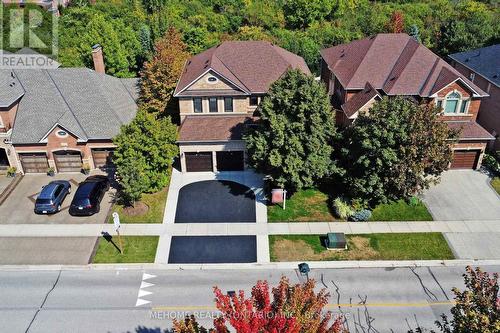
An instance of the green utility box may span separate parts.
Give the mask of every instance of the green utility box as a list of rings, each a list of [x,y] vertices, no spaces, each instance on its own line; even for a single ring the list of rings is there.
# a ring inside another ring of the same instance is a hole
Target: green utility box
[[[347,249],[347,244],[346,240],[345,235],[344,233],[327,233],[326,245],[327,249]]]

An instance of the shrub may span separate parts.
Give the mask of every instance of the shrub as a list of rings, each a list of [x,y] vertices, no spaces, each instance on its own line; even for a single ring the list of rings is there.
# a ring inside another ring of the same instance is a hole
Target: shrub
[[[7,176],[12,177],[14,177],[16,173],[17,169],[16,167],[9,167],[7,170]]]
[[[354,210],[348,202],[342,198],[339,197],[334,200],[333,204],[335,213],[338,217],[342,219],[346,219],[350,217],[350,216],[354,214]]]
[[[415,207],[419,205],[420,203],[420,199],[417,197],[414,196],[409,199],[409,205],[413,207]]]
[[[368,221],[371,217],[371,211],[367,209],[361,209],[363,210],[357,211],[351,216],[351,220],[357,222],[361,222]]]
[[[500,165],[499,158],[489,154],[485,154],[483,158],[483,165],[485,166],[491,171],[496,174],[500,174]]]

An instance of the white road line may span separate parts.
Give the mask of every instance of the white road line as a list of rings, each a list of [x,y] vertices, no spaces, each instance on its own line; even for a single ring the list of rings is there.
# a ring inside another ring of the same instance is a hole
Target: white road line
[[[142,297],[147,296],[153,294],[153,292],[143,290],[143,288],[146,288],[154,286],[154,285],[155,284],[144,281],[145,280],[155,278],[156,276],[151,274],[143,273],[142,278],[141,284],[139,289],[136,303],[136,307],[151,303],[151,301],[143,299]]]

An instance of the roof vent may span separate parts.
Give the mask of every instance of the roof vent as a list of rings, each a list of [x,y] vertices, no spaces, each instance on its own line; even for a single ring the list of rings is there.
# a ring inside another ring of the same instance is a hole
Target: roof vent
[[[493,75],[493,78],[498,78],[499,76],[500,75],[497,74]]]
[[[375,39],[376,35],[369,37],[370,40]]]
[[[11,78],[15,78],[14,72],[12,71],[10,72]]]
[[[209,59],[208,58],[205,62],[205,64],[208,64],[209,63]]]
[[[392,78],[391,76],[390,81],[392,81],[396,80],[397,77],[395,76],[393,77]]]

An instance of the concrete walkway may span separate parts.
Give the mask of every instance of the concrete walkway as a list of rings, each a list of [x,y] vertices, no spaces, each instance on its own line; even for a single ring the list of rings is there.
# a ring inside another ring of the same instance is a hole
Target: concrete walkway
[[[419,222],[345,222],[329,223],[325,222],[273,223],[258,225],[254,223],[208,223],[186,224],[122,224],[119,232],[123,235],[194,236],[219,235],[256,235],[260,236],[287,234],[323,234],[329,232],[343,232],[347,234],[394,233],[411,233],[432,232],[455,233],[489,233],[500,232],[500,219],[490,221],[441,221]],[[82,224],[78,225],[72,224],[42,225],[20,224],[13,225],[0,225],[0,237],[75,237],[98,236],[104,231],[115,234],[112,224]]]

